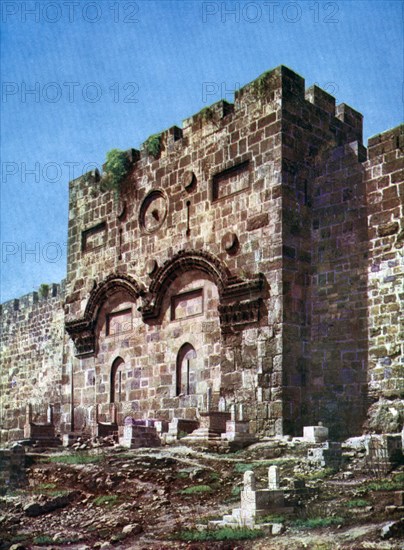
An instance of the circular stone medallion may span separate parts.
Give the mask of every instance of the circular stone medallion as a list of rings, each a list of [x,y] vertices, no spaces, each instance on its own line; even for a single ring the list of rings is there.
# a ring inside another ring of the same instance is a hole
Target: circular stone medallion
[[[154,190],[149,193],[143,201],[140,208],[139,222],[142,229],[149,233],[151,233],[159,229],[165,221],[167,214],[167,199],[165,194],[160,190]]]

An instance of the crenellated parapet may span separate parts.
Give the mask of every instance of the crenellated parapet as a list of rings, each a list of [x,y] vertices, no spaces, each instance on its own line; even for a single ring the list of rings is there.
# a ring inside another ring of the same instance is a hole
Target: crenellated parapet
[[[265,105],[273,114],[287,102],[299,102],[306,105],[310,104],[318,113],[321,120],[327,115],[330,130],[345,135],[345,143],[356,140],[362,144],[362,131],[363,115],[344,103],[337,105],[334,97],[315,84],[305,90],[305,79],[285,66],[280,66],[264,73],[235,92],[234,104],[224,100],[219,101],[202,109],[184,120],[181,128],[174,126],[153,135],[146,139],[139,150],[130,148],[127,152],[129,164],[138,167],[145,164],[152,163],[169,155],[177,154],[197,139],[219,132],[248,111],[253,120],[255,111],[258,115]],[[102,181],[97,171],[92,171],[69,183],[72,188],[85,182],[95,184]],[[280,121],[281,115],[275,116],[274,122]],[[324,119],[320,125],[324,127]],[[150,143],[154,143],[154,147],[150,147]]]
[[[35,311],[37,308],[50,303],[52,300],[57,299],[63,301],[65,297],[65,279],[59,284],[54,283],[46,285],[46,290],[32,292],[22,296],[22,297],[10,300],[0,305],[0,315],[4,316],[15,315],[15,312],[23,313],[24,312]]]

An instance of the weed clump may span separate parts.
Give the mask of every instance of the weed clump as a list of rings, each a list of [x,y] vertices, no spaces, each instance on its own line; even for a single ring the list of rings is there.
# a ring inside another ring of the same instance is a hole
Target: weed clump
[[[203,493],[207,493],[212,491],[211,487],[207,485],[195,485],[184,489],[180,491],[181,494],[186,495],[198,494]]]

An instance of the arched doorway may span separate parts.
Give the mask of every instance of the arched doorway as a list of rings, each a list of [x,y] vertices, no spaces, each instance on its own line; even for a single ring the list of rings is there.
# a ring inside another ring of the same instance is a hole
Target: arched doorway
[[[110,379],[110,403],[117,403],[126,400],[125,391],[126,374],[125,371],[125,362],[121,357],[117,357],[114,361],[112,365]]]
[[[180,349],[177,356],[176,375],[176,395],[191,395],[196,393],[196,359],[197,355],[193,346],[186,342]]]

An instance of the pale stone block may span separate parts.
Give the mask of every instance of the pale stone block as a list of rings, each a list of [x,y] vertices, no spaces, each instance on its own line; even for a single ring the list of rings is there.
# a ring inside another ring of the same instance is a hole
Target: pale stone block
[[[308,442],[315,443],[321,443],[327,441],[329,434],[329,429],[321,425],[316,426],[305,426],[303,429],[303,439]]]

